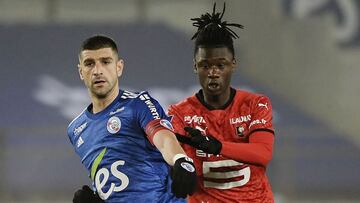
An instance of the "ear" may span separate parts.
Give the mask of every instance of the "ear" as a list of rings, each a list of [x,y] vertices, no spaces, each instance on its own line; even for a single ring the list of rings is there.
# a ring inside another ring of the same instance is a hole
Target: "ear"
[[[235,58],[232,60],[232,66],[231,70],[232,72],[235,71],[235,70],[237,66],[237,62]]]
[[[193,60],[193,70],[194,74],[197,74],[197,68],[195,60]]]
[[[120,58],[117,62],[116,66],[117,68],[117,75],[119,78],[122,74],[124,66],[124,61],[121,59]]]
[[[80,65],[80,64],[77,65],[79,74],[81,80],[85,80],[84,79],[82,72],[82,69]]]

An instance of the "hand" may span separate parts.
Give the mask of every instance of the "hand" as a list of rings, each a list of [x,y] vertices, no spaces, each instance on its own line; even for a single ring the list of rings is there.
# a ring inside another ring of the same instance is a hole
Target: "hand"
[[[178,141],[189,145],[197,149],[199,149],[206,153],[213,154],[217,154],[221,153],[222,143],[215,138],[210,135],[205,135],[207,136],[202,135],[200,130],[190,127],[185,127],[184,129],[191,137],[186,136],[182,135],[176,133],[176,138],[177,136]]]
[[[172,190],[172,192],[176,197],[181,198],[185,198],[188,196],[186,195],[191,195],[194,193],[196,186],[196,178],[197,178],[194,164],[192,159],[188,157],[183,157],[176,160],[174,165],[171,169],[170,173],[172,180],[173,181],[171,186]]]
[[[104,203],[104,201],[95,193],[88,187],[90,186],[84,185],[83,187],[75,192],[73,199],[73,203]]]

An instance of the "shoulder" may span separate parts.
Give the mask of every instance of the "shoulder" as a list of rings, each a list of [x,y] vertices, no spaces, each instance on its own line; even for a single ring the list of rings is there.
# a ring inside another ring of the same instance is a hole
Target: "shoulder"
[[[83,111],[70,122],[67,128],[67,135],[69,136],[70,140],[83,130],[86,126],[87,125],[85,113],[86,109],[86,107]]]
[[[86,109],[82,109],[84,110],[72,120],[69,124],[67,128],[68,129],[73,128],[71,127],[76,126],[76,124],[82,121],[83,119],[84,121],[85,112],[87,108],[84,108]]]
[[[121,95],[120,98],[125,100],[136,101],[134,102],[139,101],[152,100],[156,100],[148,93],[150,92],[145,91],[137,92],[127,91],[129,90],[124,90]]]
[[[183,109],[188,107],[192,105],[196,100],[196,96],[194,95],[189,97],[188,97],[184,99],[177,103],[170,105],[169,110]]]
[[[133,106],[137,106],[141,105],[141,101],[149,100],[152,99],[152,98],[147,91],[133,92],[134,91],[123,90],[120,96],[121,100],[127,103],[127,105]]]
[[[249,92],[241,90],[238,90],[237,93],[235,101],[235,108],[240,108],[249,109],[250,112],[259,114],[267,114],[271,115],[272,113],[272,105],[270,99],[266,95],[257,93]]]
[[[121,94],[120,98],[126,100],[132,100],[136,99],[142,94],[146,92],[147,91],[136,92],[125,90],[123,90]]]
[[[252,92],[247,91],[243,90],[236,90],[236,94],[235,99],[237,101],[248,103],[268,102],[270,102],[270,100],[266,95]]]
[[[130,94],[129,92],[128,95],[131,95],[129,99],[128,105],[132,108],[134,113],[144,115],[150,112],[151,114],[157,118],[159,117],[161,111],[163,113],[163,109],[159,102],[149,94],[150,93],[146,91],[142,91],[141,92]]]

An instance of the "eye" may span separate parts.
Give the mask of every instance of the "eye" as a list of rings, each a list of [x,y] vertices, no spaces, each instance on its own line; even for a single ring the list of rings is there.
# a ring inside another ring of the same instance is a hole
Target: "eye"
[[[219,69],[223,69],[227,66],[223,63],[220,63],[217,65]]]
[[[204,69],[209,69],[209,65],[206,63],[200,63],[199,62],[198,67]]]
[[[107,65],[111,64],[112,63],[112,59],[108,58],[102,60],[102,64]]]
[[[89,62],[84,62],[84,66],[86,67],[90,67],[94,66],[94,62],[88,61]]]

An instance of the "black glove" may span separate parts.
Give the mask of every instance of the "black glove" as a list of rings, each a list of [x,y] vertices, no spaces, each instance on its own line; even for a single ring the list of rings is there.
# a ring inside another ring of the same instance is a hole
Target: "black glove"
[[[197,177],[194,164],[192,159],[188,157],[183,157],[176,160],[174,165],[171,169],[170,173],[172,180],[173,181],[171,186],[172,190],[172,192],[176,197],[181,198],[185,198],[188,196],[186,195],[191,195],[194,193],[196,186],[196,179]]]
[[[96,194],[88,187],[90,186],[84,185],[82,188],[76,191],[73,198],[73,203],[104,203],[104,201]]]
[[[176,133],[176,138],[177,136],[178,141],[189,145],[197,149],[199,149],[206,153],[213,154],[219,154],[221,150],[222,146],[222,143],[215,138],[210,135],[205,135],[207,136],[202,135],[200,130],[190,127],[185,127],[184,129],[191,137],[186,136],[182,135]]]

